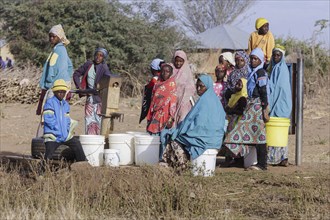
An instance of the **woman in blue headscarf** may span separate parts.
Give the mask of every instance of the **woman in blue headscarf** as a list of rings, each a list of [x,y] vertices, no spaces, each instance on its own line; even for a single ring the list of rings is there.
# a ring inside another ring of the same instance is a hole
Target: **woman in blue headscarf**
[[[185,118],[174,130],[163,130],[162,135],[162,139],[168,134],[165,151],[161,155],[164,162],[173,167],[183,169],[187,167],[187,162],[191,159],[195,159],[202,154],[208,149],[220,149],[223,140],[225,119],[225,113],[221,104],[213,89],[213,80],[209,75],[203,74],[198,77],[196,84],[197,93],[200,97],[199,99]]]
[[[292,106],[292,97],[289,71],[285,61],[285,48],[280,45],[276,45],[272,53],[271,65],[270,86],[270,95],[269,99],[270,111],[270,116],[273,117],[290,118],[291,114]],[[288,166],[288,147],[268,146],[268,163],[275,165],[281,165]]]
[[[238,117],[234,120],[230,121],[227,130],[225,141],[225,145],[230,152],[236,157],[240,156],[244,157],[244,167],[250,167],[254,169],[263,170],[267,170],[267,154],[266,141],[265,122],[269,121],[268,108],[268,96],[269,92],[268,77],[266,72],[263,68],[264,62],[264,54],[260,48],[255,48],[250,55],[250,66],[249,73],[247,77],[248,102],[242,116]],[[257,164],[248,164],[246,159],[249,155],[251,149],[251,154],[255,149],[257,153]]]
[[[96,89],[98,84],[104,77],[109,78],[111,74],[107,64],[105,62],[108,56],[107,50],[103,48],[96,48],[93,61],[88,61],[76,70],[73,75],[74,82],[77,89],[85,90],[86,89]],[[97,94],[87,94],[85,108],[85,133],[88,134],[99,135],[101,130],[101,113],[102,105],[100,96]]]

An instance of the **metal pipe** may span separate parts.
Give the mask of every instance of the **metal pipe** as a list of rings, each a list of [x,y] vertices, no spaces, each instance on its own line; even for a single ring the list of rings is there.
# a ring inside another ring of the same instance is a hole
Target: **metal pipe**
[[[296,141],[295,164],[298,166],[302,165],[301,164],[301,157],[303,138],[303,98],[304,78],[304,59],[302,58],[298,58],[297,61],[297,65],[298,69],[296,81],[296,132]]]

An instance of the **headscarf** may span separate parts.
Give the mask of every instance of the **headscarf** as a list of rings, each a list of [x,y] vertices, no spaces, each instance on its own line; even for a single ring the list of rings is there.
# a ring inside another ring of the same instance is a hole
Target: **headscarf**
[[[291,114],[292,106],[292,99],[290,79],[290,74],[287,66],[285,60],[285,47],[278,45],[272,51],[278,50],[282,52],[282,57],[280,61],[276,65],[272,57],[271,62],[272,66],[273,66],[270,77],[270,95],[269,99],[270,111],[270,116],[275,117],[280,117],[289,118]]]
[[[250,66],[251,69],[249,73],[248,78],[247,88],[249,97],[252,97],[253,91],[256,86],[257,80],[257,72],[258,70],[263,68],[264,64],[264,54],[261,48],[256,48],[251,52],[250,56],[254,55],[258,57],[260,59],[261,63],[260,65],[254,68],[254,69]],[[259,85],[262,86],[267,85],[267,81],[265,82],[258,82],[262,84]]]
[[[282,52],[283,58],[285,55],[285,47],[279,44],[276,44],[273,50],[274,51],[278,51]]]
[[[230,52],[223,52],[225,53],[221,53],[219,57],[222,56],[223,56],[224,60],[228,61],[232,66],[235,66],[235,61],[232,53]]]
[[[206,149],[219,149],[222,144],[224,132],[225,118],[225,113],[219,99],[214,92],[213,87],[213,82],[212,78],[208,75],[200,75],[199,79],[203,82],[207,89],[204,93],[199,99],[189,113],[181,123],[173,130],[172,134],[171,139],[177,141],[185,146],[185,148],[190,155],[192,160],[196,158],[203,153]]]
[[[270,22],[267,21],[269,20],[267,20],[264,18],[258,18],[255,23],[255,26],[256,30],[257,30],[265,24]]]
[[[61,41],[64,45],[68,45],[70,42],[66,37],[64,30],[61,24],[59,24],[54,26],[50,29],[49,33],[52,33],[59,37]]]
[[[102,52],[104,57],[103,58],[103,63],[104,63],[108,56],[108,51],[104,48],[97,48],[94,53],[94,57],[95,56],[97,52]]]
[[[249,71],[249,58],[246,52],[242,51],[239,51],[235,53],[235,57],[241,57],[244,59],[245,63],[244,67],[243,67],[240,69],[237,68],[237,66],[229,76],[227,82],[227,89],[229,89],[232,91],[233,91],[238,80],[242,78],[247,78]]]
[[[180,69],[177,69],[174,65],[173,71],[173,73],[177,88],[177,108],[176,115],[174,121],[174,126],[183,120],[186,116],[190,110],[192,106],[190,102],[190,97],[194,96],[194,95],[196,91],[194,79],[191,69],[190,69],[186,54],[185,52],[181,50],[177,50],[174,55],[173,58],[173,65],[176,57],[179,57],[183,59],[184,63]]]
[[[164,60],[157,58],[155,59],[153,59],[150,65],[150,67],[154,70],[159,71],[161,70],[160,63],[164,62]]]

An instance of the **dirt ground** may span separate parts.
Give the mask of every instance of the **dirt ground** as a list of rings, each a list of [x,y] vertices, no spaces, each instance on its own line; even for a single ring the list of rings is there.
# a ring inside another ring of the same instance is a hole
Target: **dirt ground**
[[[270,172],[292,172],[303,169],[318,169],[321,167],[329,168],[330,146],[329,148],[330,138],[330,115],[329,102],[324,102],[324,100],[314,99],[305,100],[304,107],[303,138],[302,163],[300,167],[294,166],[295,162],[295,135],[289,135],[289,161],[291,165],[287,168],[279,167],[270,167]],[[36,134],[40,118],[35,115],[36,105],[16,104],[2,104],[0,106],[0,153],[8,152],[19,153],[29,155],[30,151],[31,140]],[[146,122],[138,123],[140,111],[140,100],[135,98],[129,99],[121,99],[120,108],[119,112],[124,113],[124,122],[115,121],[114,133],[123,133],[127,131],[145,131]],[[79,122],[79,124],[76,130],[76,135],[84,134],[84,106],[78,103],[73,103],[71,107],[71,117]],[[241,168],[218,168],[223,171],[242,170]]]

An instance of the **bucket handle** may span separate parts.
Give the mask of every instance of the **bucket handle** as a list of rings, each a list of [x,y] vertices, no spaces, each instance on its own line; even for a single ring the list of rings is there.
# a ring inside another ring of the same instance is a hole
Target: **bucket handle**
[[[101,146],[99,147],[93,152],[87,155],[85,155],[86,157],[91,155],[98,151],[100,147],[103,147]],[[103,146],[104,148],[104,145]]]

